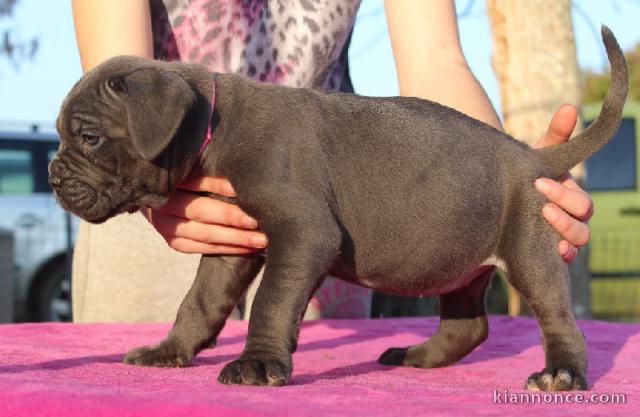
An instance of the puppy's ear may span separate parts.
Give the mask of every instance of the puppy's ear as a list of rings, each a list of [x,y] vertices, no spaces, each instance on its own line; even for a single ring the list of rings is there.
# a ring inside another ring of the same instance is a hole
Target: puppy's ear
[[[126,87],[122,93],[124,94],[127,111],[128,126],[133,146],[146,160],[153,160],[168,146],[175,135],[185,116],[196,101],[196,95],[187,82],[177,74],[169,71],[153,68],[136,71],[126,76],[124,80]]]

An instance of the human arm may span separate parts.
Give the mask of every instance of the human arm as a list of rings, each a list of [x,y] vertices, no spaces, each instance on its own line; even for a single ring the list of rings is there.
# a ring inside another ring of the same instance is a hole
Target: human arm
[[[425,98],[449,106],[497,128],[501,129],[500,121],[485,92],[469,68],[460,45],[454,0],[385,0],[385,7],[401,95]],[[536,186],[550,201],[543,210],[543,215],[563,237],[558,247],[559,254],[568,262],[576,257],[576,247],[586,244],[589,238],[589,229],[587,223],[593,211],[593,206],[590,197],[569,176],[559,183],[548,179],[536,182]],[[536,145],[542,147],[564,142],[568,139],[576,123],[576,112],[573,106],[563,106],[555,114],[546,133]]]
[[[77,42],[84,72],[88,71],[109,58],[120,55],[135,55],[149,58],[153,58],[153,50],[149,4],[148,0],[72,0],[72,8]]]
[[[470,116],[501,129],[500,121],[484,90],[468,66],[461,47],[454,0],[385,0],[385,8],[390,37],[398,76],[400,94],[404,96],[414,96],[432,100],[456,109]]]

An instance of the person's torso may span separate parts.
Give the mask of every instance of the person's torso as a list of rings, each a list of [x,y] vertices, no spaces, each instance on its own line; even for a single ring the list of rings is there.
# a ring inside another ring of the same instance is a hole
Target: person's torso
[[[308,87],[330,91],[350,91],[346,48],[360,0],[220,0],[151,0],[151,7],[155,58],[161,59],[203,63],[213,71],[241,74],[262,81],[297,87]]]

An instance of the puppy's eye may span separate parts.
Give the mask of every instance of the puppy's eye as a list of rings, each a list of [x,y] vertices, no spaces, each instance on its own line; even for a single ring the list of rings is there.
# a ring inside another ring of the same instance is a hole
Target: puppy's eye
[[[121,77],[112,77],[114,78],[109,78],[107,81],[107,86],[111,89],[116,92],[126,92],[126,85],[123,78]]]
[[[101,140],[101,137],[97,135],[87,134],[86,133],[81,135],[83,142],[88,145],[93,147],[99,144]]]

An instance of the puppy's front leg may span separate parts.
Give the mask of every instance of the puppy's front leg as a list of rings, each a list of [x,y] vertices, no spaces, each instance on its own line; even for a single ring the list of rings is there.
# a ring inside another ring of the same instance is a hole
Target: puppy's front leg
[[[126,355],[124,363],[146,366],[171,367],[188,365],[193,357],[204,348],[214,343],[227,318],[249,285],[256,276],[264,261],[263,255],[258,253],[249,255],[231,256],[204,255],[201,259],[196,278],[191,288],[180,306],[176,320],[167,338],[155,346],[137,348]]]
[[[321,282],[338,252],[340,244],[340,232],[330,213],[323,213],[321,217],[310,218],[290,217],[276,225],[270,224],[272,232],[265,226],[270,242],[263,278],[253,303],[246,346],[240,358],[226,365],[219,375],[219,382],[227,384],[262,385],[272,385],[277,386],[286,384],[291,376],[292,368],[291,354],[296,350],[299,325],[310,297]]]

